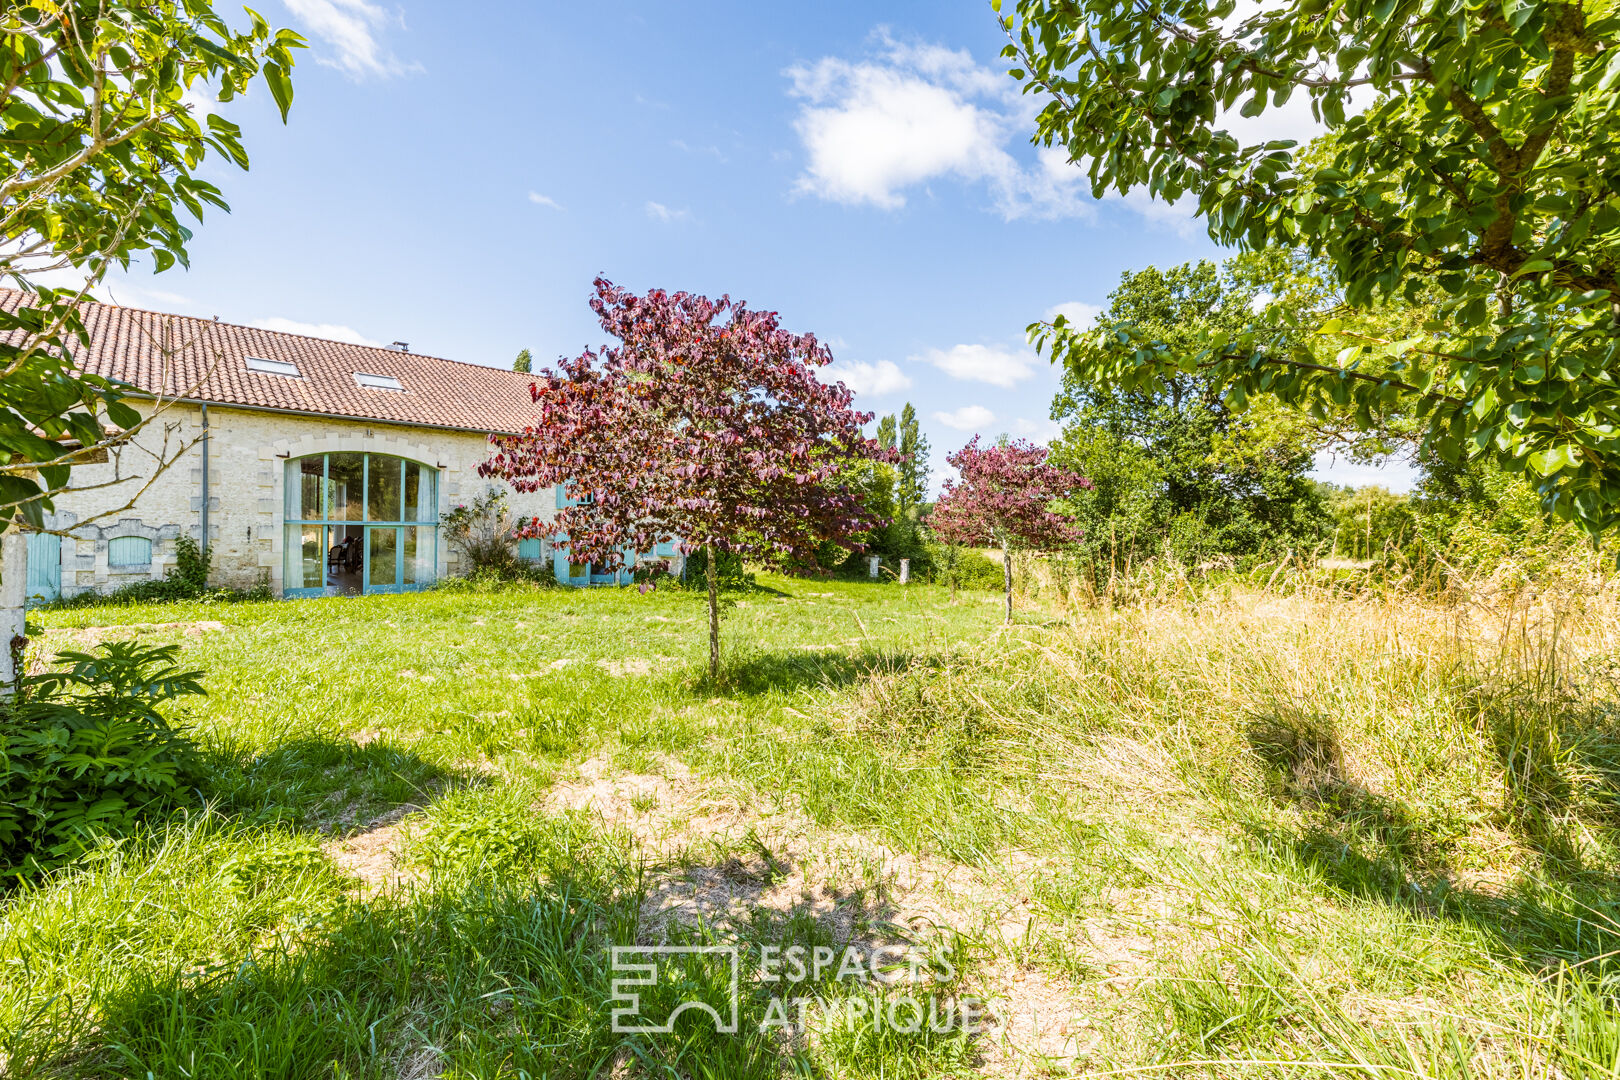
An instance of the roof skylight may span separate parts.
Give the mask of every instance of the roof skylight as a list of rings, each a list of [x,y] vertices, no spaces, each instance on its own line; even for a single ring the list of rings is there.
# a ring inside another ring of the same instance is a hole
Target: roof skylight
[[[245,362],[248,370],[256,372],[296,378],[301,378],[301,373],[296,363],[285,361],[248,356]]]
[[[383,391],[401,392],[405,389],[399,379],[391,376],[354,372],[354,377],[358,385],[364,388]]]

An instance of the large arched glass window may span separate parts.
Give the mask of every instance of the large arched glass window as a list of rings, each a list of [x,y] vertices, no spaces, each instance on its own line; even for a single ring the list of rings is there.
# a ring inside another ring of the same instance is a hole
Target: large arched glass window
[[[291,460],[286,466],[284,594],[290,596],[341,595],[415,590],[434,583],[437,565],[437,472],[432,468],[394,456],[357,453],[332,453]]]

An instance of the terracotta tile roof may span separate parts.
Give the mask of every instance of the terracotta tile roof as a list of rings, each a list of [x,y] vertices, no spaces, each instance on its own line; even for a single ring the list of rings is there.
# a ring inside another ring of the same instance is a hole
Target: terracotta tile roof
[[[292,411],[410,425],[515,434],[534,419],[530,377],[512,371],[392,349],[358,345],[178,315],[93,303],[84,305],[84,321],[90,335],[90,347],[75,358],[81,368],[151,394],[163,393],[222,405]],[[300,377],[250,371],[248,357],[297,364]],[[404,391],[367,389],[357,384],[355,373],[394,377]],[[0,288],[0,306],[12,311],[24,294]]]

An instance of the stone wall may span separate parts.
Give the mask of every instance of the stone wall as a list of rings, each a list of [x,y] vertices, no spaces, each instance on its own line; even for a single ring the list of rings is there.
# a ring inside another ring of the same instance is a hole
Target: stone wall
[[[498,484],[476,476],[476,467],[490,455],[488,440],[482,434],[209,406],[209,537],[213,555],[211,583],[246,588],[267,581],[279,596],[282,585],[285,462],[312,454],[352,451],[400,456],[437,469],[439,513]],[[107,589],[147,577],[161,577],[174,562],[174,539],[183,532],[200,540],[202,509],[202,409],[179,404],[162,410],[133,444],[111,454],[108,463],[78,467],[73,474],[74,492],[59,498],[50,525],[70,531],[62,546],[62,589],[64,596],[90,589]],[[152,539],[152,561],[149,567],[111,568],[107,556],[108,541],[125,535]],[[556,509],[550,490],[529,495],[508,491],[513,515],[551,518]],[[440,535],[437,572],[442,577],[459,571]],[[159,457],[176,459],[168,469],[153,477],[153,464]]]

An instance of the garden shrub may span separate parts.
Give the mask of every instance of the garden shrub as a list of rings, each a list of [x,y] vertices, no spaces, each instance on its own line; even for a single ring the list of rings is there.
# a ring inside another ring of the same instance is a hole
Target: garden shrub
[[[543,589],[557,586],[555,575],[549,563],[534,564],[520,560],[515,567],[505,570],[483,568],[463,577],[447,577],[439,579],[433,586],[435,591],[446,593],[486,595],[515,591]]]
[[[0,703],[0,878],[28,877],[68,861],[95,845],[99,836],[125,834],[145,814],[185,801],[202,774],[202,762],[193,744],[171,727],[158,708],[163,703],[205,693],[197,672],[178,668],[178,645],[145,646],[133,641],[104,642],[95,653],[68,651],[57,655],[67,668],[20,677],[11,699]]]
[[[175,541],[175,565],[165,576],[177,585],[200,593],[207,590],[212,557],[212,548],[205,548],[195,539],[188,535],[179,535]]]
[[[460,558],[460,568],[464,577],[489,579],[510,580],[533,576],[532,567],[519,558],[517,551],[518,540],[504,490],[490,486],[484,494],[467,503],[456,505],[440,518],[447,544]]]

